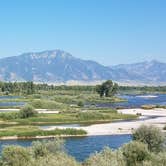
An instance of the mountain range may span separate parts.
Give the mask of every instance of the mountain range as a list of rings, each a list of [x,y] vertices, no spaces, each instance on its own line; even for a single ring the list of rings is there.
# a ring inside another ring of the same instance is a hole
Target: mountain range
[[[73,57],[70,53],[57,49],[57,50],[38,52],[25,53],[21,55],[17,56],[8,57],[0,59],[0,81],[31,81],[43,83],[43,82],[48,83],[56,83],[77,82],[82,82],[86,83],[91,82],[96,82],[111,79],[118,82],[126,84],[152,84],[161,85],[166,84],[166,64],[155,60],[138,63],[130,64],[124,64],[113,66],[105,66],[98,63],[94,61],[88,60],[84,60],[77,58]]]

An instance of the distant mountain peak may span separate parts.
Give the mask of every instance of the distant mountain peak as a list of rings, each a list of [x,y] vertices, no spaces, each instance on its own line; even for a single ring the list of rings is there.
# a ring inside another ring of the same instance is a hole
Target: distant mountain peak
[[[38,59],[42,58],[47,59],[55,59],[56,57],[67,58],[72,58],[72,55],[69,53],[59,49],[54,49],[56,50],[47,50],[40,52],[31,52],[22,54],[19,56],[29,56],[33,59]]]
[[[166,84],[166,63],[162,63],[156,60],[142,62],[131,64],[125,64],[108,67],[102,65],[93,61],[89,60],[84,60],[74,57],[69,53],[59,49],[53,50],[48,50],[40,52],[35,52],[25,53],[21,55],[12,57],[4,58],[0,59],[0,81],[24,81],[45,82],[50,83],[74,81],[78,81],[93,82],[106,80],[111,79],[115,81],[126,83],[132,82],[136,83],[157,84]]]
[[[55,49],[57,50],[50,50],[39,52],[35,52],[25,53],[21,55],[13,57],[11,57],[0,59],[0,79],[4,81],[24,81],[22,80],[28,81],[30,80],[36,82],[64,82],[72,80],[77,81],[89,81],[104,80],[108,79],[112,77],[112,73],[110,69],[109,68],[99,64],[92,61],[81,60],[81,59],[73,57],[71,54],[61,50]]]

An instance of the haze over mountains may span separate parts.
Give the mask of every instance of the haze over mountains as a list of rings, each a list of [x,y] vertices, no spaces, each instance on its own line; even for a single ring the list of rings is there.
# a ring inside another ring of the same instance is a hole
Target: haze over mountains
[[[92,82],[101,81],[111,79],[118,82],[130,84],[135,84],[133,83],[140,84],[166,84],[166,63],[162,63],[157,61],[144,62],[140,63],[120,65],[108,67],[102,65],[96,62],[88,60],[83,60],[74,57],[70,54],[61,50],[53,50],[49,51],[45,51],[36,53],[27,53],[17,56],[9,57],[0,59],[0,81],[32,81],[36,82],[59,83],[64,83],[70,81],[87,82],[85,83]],[[110,64],[111,66],[111,59]]]

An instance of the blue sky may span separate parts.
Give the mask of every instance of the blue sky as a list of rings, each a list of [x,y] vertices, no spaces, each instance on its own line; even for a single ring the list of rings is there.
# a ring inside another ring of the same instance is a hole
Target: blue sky
[[[60,49],[70,52],[73,56],[84,59],[89,59],[94,60],[105,65],[111,65],[123,63],[130,63],[154,59],[166,62],[166,0],[0,0],[0,57],[12,56],[27,52]]]

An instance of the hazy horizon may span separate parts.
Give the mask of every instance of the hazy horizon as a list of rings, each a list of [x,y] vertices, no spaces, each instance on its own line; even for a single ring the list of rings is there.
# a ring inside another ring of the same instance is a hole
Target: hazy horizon
[[[75,57],[83,59],[95,61],[106,66],[110,65],[135,63],[154,59],[162,62],[166,62],[165,54],[166,50],[165,44],[166,42],[166,1],[162,0],[154,1],[156,0],[139,1],[125,0],[127,1],[120,0],[116,1],[110,0],[69,0],[71,1],[63,0],[46,0],[48,1],[34,0],[23,1],[17,0],[6,0],[1,2],[0,11],[0,21],[1,19],[0,34],[1,38],[0,43],[0,58],[20,55],[20,54],[28,52],[38,52],[48,50],[60,49],[70,53]]]

